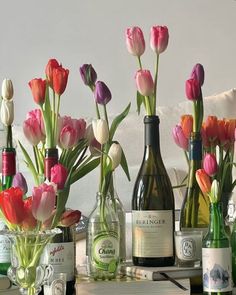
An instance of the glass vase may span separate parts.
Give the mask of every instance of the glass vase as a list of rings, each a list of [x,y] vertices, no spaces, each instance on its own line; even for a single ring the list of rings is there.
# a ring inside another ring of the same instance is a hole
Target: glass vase
[[[88,227],[87,232],[87,243],[88,275],[92,278],[96,280],[100,279],[104,280],[108,279],[109,280],[115,278],[117,274],[120,258],[119,259],[120,239],[120,229],[118,216],[116,212],[113,207],[110,195],[103,196],[102,194],[98,193],[97,196],[97,202],[95,207],[89,217]]]
[[[0,233],[8,237],[11,243],[11,265],[8,270],[7,274],[11,281],[19,287],[21,295],[37,295],[41,290],[41,286],[49,279],[53,272],[53,268],[51,265],[41,264],[40,261],[41,255],[45,247],[52,237],[57,234],[60,233],[60,229],[55,229],[51,230],[47,230],[42,232],[29,232],[5,231],[1,231]]]

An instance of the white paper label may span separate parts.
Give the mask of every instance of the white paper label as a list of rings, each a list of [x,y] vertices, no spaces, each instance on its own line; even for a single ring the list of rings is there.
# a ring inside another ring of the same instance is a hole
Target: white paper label
[[[203,280],[203,290],[206,292],[227,292],[232,291],[232,277],[231,273],[232,271],[231,252],[231,248],[202,248],[202,258]]]
[[[75,259],[74,260],[75,254],[74,243],[72,242],[69,242],[65,243],[49,243],[45,248],[44,252],[42,256],[42,263],[48,264],[46,263],[48,263],[52,265],[55,273],[67,273],[67,281],[71,281],[74,279]]]
[[[10,248],[10,243],[9,239],[5,236],[4,235],[0,235],[0,263],[10,263],[11,259],[10,258],[10,252],[11,246]],[[0,220],[0,230],[6,230],[7,228],[7,227],[3,220]]]
[[[133,210],[132,213],[132,222],[133,256],[138,257],[169,257],[173,256],[173,216],[171,210],[149,211],[137,211]]]

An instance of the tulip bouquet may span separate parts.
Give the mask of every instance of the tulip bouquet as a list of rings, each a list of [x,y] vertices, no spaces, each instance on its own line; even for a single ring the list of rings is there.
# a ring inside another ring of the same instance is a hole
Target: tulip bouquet
[[[156,55],[155,70],[154,79],[153,79],[150,71],[146,69],[143,69],[141,58],[145,50],[145,41],[144,36],[142,30],[138,27],[134,27],[126,29],[126,43],[128,52],[138,58],[139,69],[136,73],[135,77],[137,89],[137,110],[139,114],[142,103],[144,105],[146,112],[148,116],[156,115],[156,108],[157,86],[158,74],[159,62],[159,58],[160,54],[166,50],[168,43],[169,37],[168,28],[165,26],[154,26],[151,28],[150,41],[150,46]]]

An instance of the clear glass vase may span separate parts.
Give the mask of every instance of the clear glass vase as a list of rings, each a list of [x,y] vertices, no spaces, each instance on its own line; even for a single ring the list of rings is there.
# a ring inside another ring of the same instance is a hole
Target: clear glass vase
[[[115,278],[117,274],[120,258],[119,259],[120,239],[120,229],[118,216],[116,212],[113,207],[112,202],[110,195],[104,196],[98,192],[97,197],[97,202],[95,207],[89,217],[88,227],[87,232],[87,248],[88,270],[88,275],[96,280],[100,279],[104,280],[108,279],[109,280]]]
[[[18,285],[20,289],[20,293],[23,295],[37,295],[41,290],[41,286],[49,279],[53,272],[53,267],[50,265],[41,264],[40,261],[41,255],[45,247],[52,237],[61,232],[59,229],[54,229],[52,230],[48,230],[41,232],[32,232],[4,231],[0,231],[0,233],[8,237],[11,243],[11,265],[8,270],[8,276],[14,284]]]

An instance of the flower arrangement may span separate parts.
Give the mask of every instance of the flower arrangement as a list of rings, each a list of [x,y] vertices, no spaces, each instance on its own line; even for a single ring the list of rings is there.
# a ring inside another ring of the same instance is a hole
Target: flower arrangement
[[[160,54],[164,52],[168,46],[169,36],[168,28],[165,26],[151,26],[150,41],[150,46],[156,55],[154,80],[151,73],[148,69],[143,69],[141,58],[145,50],[145,41],[144,36],[142,30],[138,27],[134,27],[126,29],[126,43],[128,52],[138,58],[139,69],[136,73],[135,78],[137,89],[137,110],[139,114],[142,103],[144,105],[146,112],[147,116],[156,115],[157,84],[158,77],[159,59]]]

